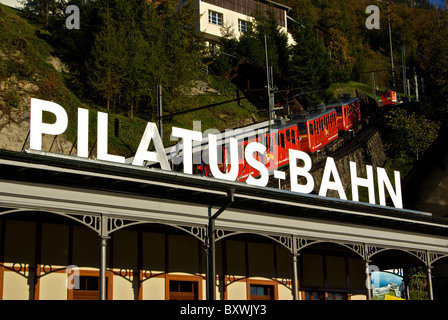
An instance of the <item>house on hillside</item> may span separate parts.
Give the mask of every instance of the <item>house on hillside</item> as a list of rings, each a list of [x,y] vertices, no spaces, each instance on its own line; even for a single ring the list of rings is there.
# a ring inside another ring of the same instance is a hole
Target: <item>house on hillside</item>
[[[288,13],[291,8],[273,1],[265,0],[199,0],[198,5],[200,17],[199,22],[199,30],[210,48],[214,48],[219,45],[223,27],[228,27],[233,31],[237,38],[247,30],[249,24],[254,18],[254,14],[258,9],[267,12],[272,9],[278,19],[278,23],[282,31],[288,32]],[[292,36],[288,33],[289,44],[295,43]]]

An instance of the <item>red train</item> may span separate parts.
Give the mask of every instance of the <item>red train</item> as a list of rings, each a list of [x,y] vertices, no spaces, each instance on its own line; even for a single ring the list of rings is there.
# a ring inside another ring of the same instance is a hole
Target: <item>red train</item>
[[[254,158],[265,165],[271,171],[289,164],[289,149],[300,150],[311,154],[322,148],[330,142],[338,138],[338,132],[348,130],[361,120],[360,104],[358,97],[343,102],[330,105],[323,111],[313,113],[305,117],[295,119],[287,123],[278,122],[274,129],[269,129],[269,122],[267,121],[240,128],[220,140],[222,162],[219,165],[220,172],[228,173],[231,168],[229,149],[229,138],[238,138],[239,169],[237,181],[244,181],[250,176],[257,177],[260,173],[245,162],[244,151],[249,143],[256,141],[266,146],[266,151],[261,157],[258,153]],[[192,151],[198,156],[195,158],[208,159],[208,139],[204,138],[203,142]],[[209,165],[203,162],[194,164],[193,173],[201,175],[212,176]]]
[[[382,105],[385,106],[389,105],[393,105],[397,104],[397,96],[396,92],[392,90],[387,90],[389,91],[384,91],[381,96],[382,100]]]
[[[338,102],[326,106],[327,109],[332,109],[336,110],[337,115],[338,131],[346,131],[352,129],[356,124],[361,122],[361,116],[360,103],[359,98],[354,98]]]

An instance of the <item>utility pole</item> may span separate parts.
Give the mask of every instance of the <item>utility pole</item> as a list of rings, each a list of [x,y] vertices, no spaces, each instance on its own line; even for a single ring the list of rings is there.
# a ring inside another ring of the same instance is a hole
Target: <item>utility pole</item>
[[[375,102],[376,102],[376,98],[377,100],[376,95],[375,80],[375,76],[373,71],[372,73],[372,80],[373,90],[373,94]]]
[[[395,76],[394,62],[393,55],[392,39],[391,32],[391,22],[390,13],[391,15],[390,8],[390,2],[388,2],[388,13],[387,11],[388,17],[388,24],[389,34],[390,50],[391,66],[392,78],[392,82],[393,90],[396,91]]]
[[[418,82],[417,75],[415,70],[415,66],[414,69],[414,73],[415,89],[416,100],[417,102],[419,101],[418,88]]]
[[[403,74],[403,87],[404,99],[405,105],[407,108],[407,97],[406,74],[405,54],[405,47],[403,44],[402,49],[402,56]]]
[[[269,103],[269,128],[270,130],[273,126],[274,112],[274,104],[275,104],[274,100],[274,96],[272,88],[273,78],[273,74],[272,67],[269,66],[268,54],[267,37],[265,34],[265,44],[266,60],[267,80],[268,101]]]
[[[158,127],[159,133],[163,141],[163,122],[162,117],[163,113],[162,106],[162,87],[161,85],[157,85],[157,115]]]

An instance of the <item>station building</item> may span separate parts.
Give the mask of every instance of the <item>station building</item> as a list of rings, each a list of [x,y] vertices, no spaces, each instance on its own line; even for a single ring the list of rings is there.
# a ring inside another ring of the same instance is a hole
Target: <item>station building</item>
[[[168,300],[177,299],[256,300],[265,299],[288,300],[368,300],[373,298],[373,288],[369,286],[371,271],[416,267],[425,271],[428,282],[428,298],[435,299],[446,297],[442,274],[448,260],[448,222],[426,213],[268,188],[163,170],[38,151],[21,152],[0,150],[0,300],[74,300],[97,299],[120,300]]]

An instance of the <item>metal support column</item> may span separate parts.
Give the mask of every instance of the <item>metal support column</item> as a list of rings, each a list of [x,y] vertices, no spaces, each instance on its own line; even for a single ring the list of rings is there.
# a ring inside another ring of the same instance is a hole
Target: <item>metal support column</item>
[[[429,255],[429,252],[426,252],[427,258],[427,270],[428,284],[429,298],[430,300],[434,300],[433,293],[432,279],[432,275],[431,268],[432,268]]]
[[[107,300],[106,271],[107,241],[110,237],[107,231],[107,217],[101,215],[101,221],[100,244],[100,291],[100,300]]]
[[[216,300],[216,279],[215,256],[215,237],[216,231],[215,222],[219,215],[232,205],[234,201],[234,189],[231,189],[228,193],[228,202],[222,207],[213,215],[212,215],[210,211],[206,244],[207,256],[207,263],[206,294],[207,300]]]
[[[372,298],[372,288],[371,273],[369,263],[370,262],[369,257],[369,253],[368,248],[366,244],[364,244],[364,256],[365,268],[366,280],[367,296],[367,300],[371,300]]]
[[[367,296],[367,300],[371,300],[372,299],[372,295],[371,291],[372,287],[371,279],[371,275],[369,263],[369,260],[365,260],[365,268],[366,278]]]
[[[297,248],[296,237],[292,236],[292,266],[293,270],[292,289],[293,300],[299,300],[298,291],[298,258],[299,254],[297,254]]]

